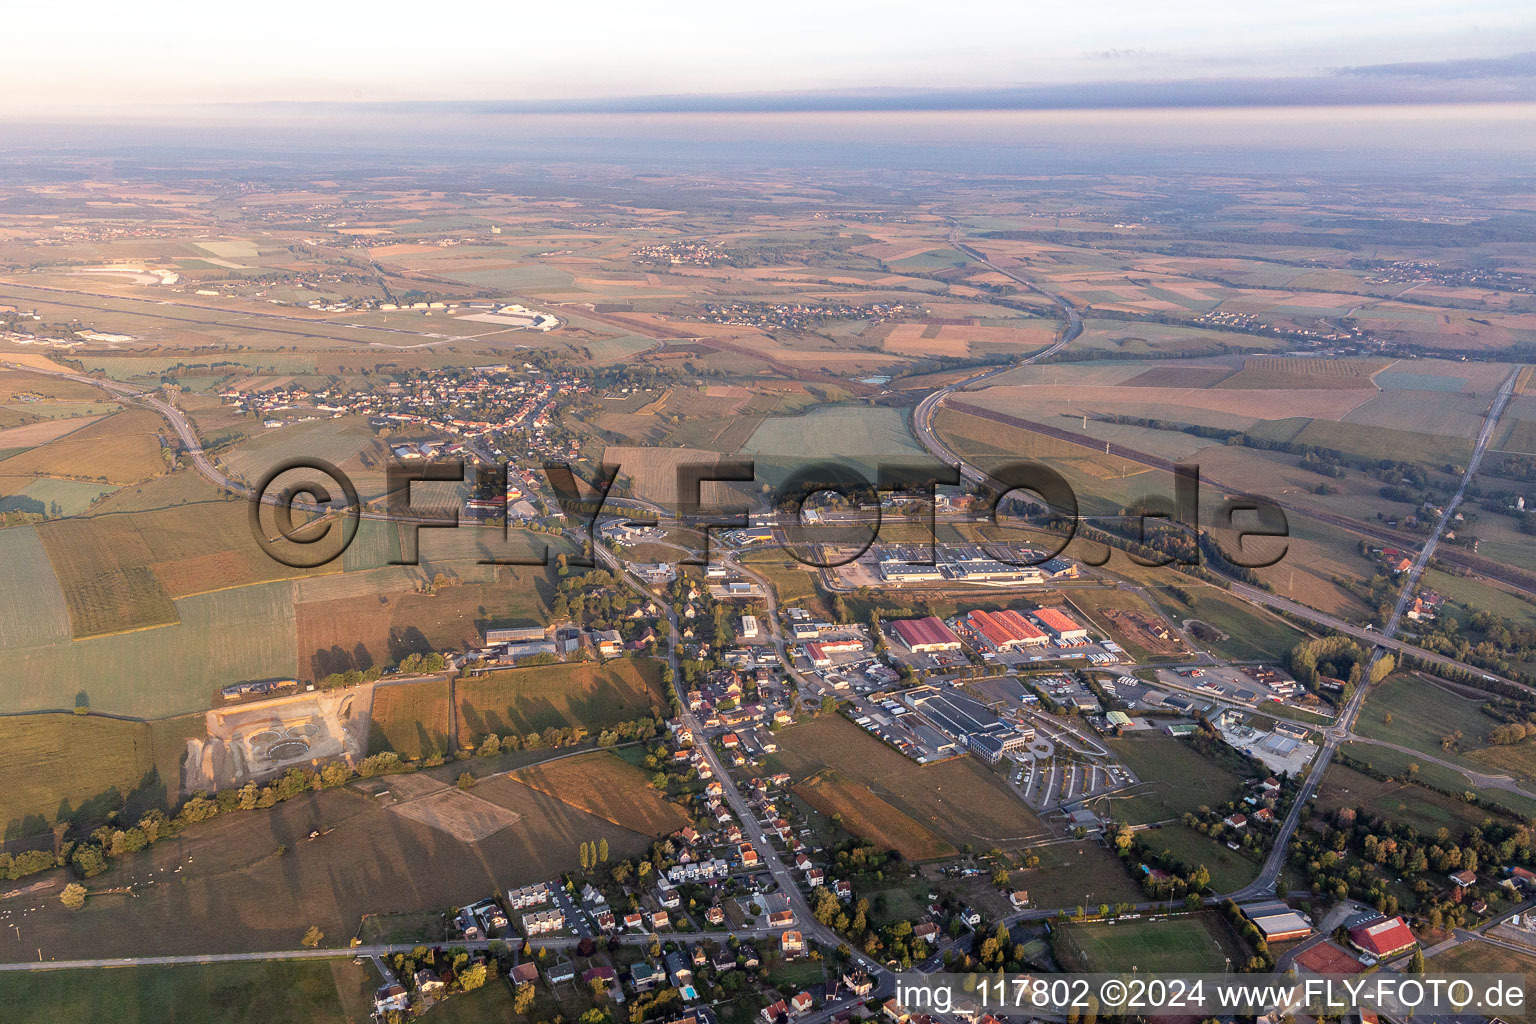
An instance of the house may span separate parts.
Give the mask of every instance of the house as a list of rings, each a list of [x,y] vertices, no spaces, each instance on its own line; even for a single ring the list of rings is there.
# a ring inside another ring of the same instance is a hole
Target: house
[[[1241,813],[1235,813],[1224,818],[1224,823],[1229,826],[1235,828],[1245,828],[1247,821],[1246,815]]]
[[[938,925],[932,922],[924,922],[915,926],[913,930],[913,937],[926,943],[933,943],[936,939],[939,933],[939,929]]]
[[[574,982],[576,975],[574,963],[568,959],[563,958],[547,970],[547,977],[551,984]]]
[[[1476,884],[1477,876],[1475,872],[1470,870],[1462,870],[1449,875],[1450,880],[1458,889],[1466,889],[1471,887]]]
[[[859,997],[867,997],[873,989],[873,982],[867,973],[863,971],[845,971],[842,976],[843,983],[852,994]]]
[[[656,931],[661,929],[670,927],[670,923],[669,914],[665,911],[658,911],[650,914],[650,924],[651,930]]]
[[[768,927],[773,928],[786,928],[792,926],[795,920],[793,911],[788,909],[770,912],[768,919]]]
[[[1021,909],[1027,906],[1029,901],[1029,895],[1027,890],[1012,891],[1009,895],[1009,900],[1012,906],[1016,909]]]
[[[658,965],[646,960],[641,960],[630,967],[630,982],[637,992],[646,992],[667,979],[667,973]]]
[[[750,969],[758,967],[760,963],[760,958],[754,946],[747,944],[738,945],[737,954],[738,962],[744,967]]]
[[[814,999],[808,991],[801,991],[789,1000],[789,1011],[794,1016],[799,1016],[809,1012],[814,1007]]]
[[[788,1005],[785,1000],[781,999],[763,1008],[761,1012],[762,1019],[768,1024],[774,1024],[779,1021],[785,1020],[789,1017]]]
[[[413,976],[413,984],[416,990],[421,996],[434,997],[441,995],[445,989],[445,985],[436,972],[429,968],[423,968],[416,971]]]
[[[798,931],[791,930],[783,933],[780,938],[781,952],[785,958],[789,959],[803,955],[806,950],[803,935]]]
[[[712,904],[706,912],[706,919],[709,924],[718,926],[724,924],[725,920],[725,915],[723,907],[719,904]]]
[[[677,988],[685,988],[693,983],[693,974],[691,964],[685,959],[681,953],[673,951],[666,954],[664,958],[665,970],[672,985]]]
[[[1527,889],[1536,888],[1536,874],[1522,867],[1514,867],[1509,869],[1509,873],[1516,883]]]
[[[514,985],[538,982],[539,974],[537,963],[531,960],[517,964],[510,972],[509,979]]]
[[[582,983],[590,989],[595,989],[595,983],[600,981],[606,986],[611,988],[615,982],[616,976],[615,969],[609,966],[603,965],[592,967],[581,975]]]
[[[379,987],[376,991],[374,999],[374,1011],[376,1015],[381,1016],[391,1011],[406,1012],[409,1008],[409,997],[405,988],[397,982]]]
[[[623,926],[626,931],[637,931],[642,929],[644,924],[644,915],[639,912],[627,913],[623,920]]]
[[[710,961],[711,966],[718,974],[736,969],[736,955],[728,948],[722,948],[714,954]]]

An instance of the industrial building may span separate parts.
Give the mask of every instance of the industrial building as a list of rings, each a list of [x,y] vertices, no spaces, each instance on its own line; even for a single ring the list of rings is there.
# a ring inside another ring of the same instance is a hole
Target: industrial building
[[[546,628],[541,625],[531,627],[495,628],[486,630],[484,636],[486,646],[542,640],[546,635]]]
[[[1247,905],[1241,908],[1244,915],[1259,931],[1266,943],[1284,942],[1304,938],[1312,933],[1312,927],[1305,917],[1281,901],[1270,901]]]
[[[1050,608],[1041,608],[1034,612],[1032,618],[1060,641],[1086,641],[1089,632],[1069,616],[1058,609]]]
[[[1018,612],[1009,609],[993,612],[977,609],[970,612],[966,618],[967,623],[986,645],[995,650],[1009,650],[1021,647],[1044,646],[1048,641],[1047,635]]]
[[[904,645],[914,653],[957,650],[961,648],[961,640],[935,615],[921,618],[892,621],[889,625]]]

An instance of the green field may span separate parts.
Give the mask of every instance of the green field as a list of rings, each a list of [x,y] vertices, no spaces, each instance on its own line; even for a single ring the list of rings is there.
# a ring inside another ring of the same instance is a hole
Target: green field
[[[0,694],[0,713],[73,708],[82,691],[93,709],[141,718],[157,718],[208,707],[217,688],[230,682],[295,677],[297,672],[291,583],[286,581],[250,586],[186,598],[176,602],[179,623],[117,635],[7,649],[7,685]]]
[[[1185,742],[1162,733],[1107,741],[1117,758],[1125,762],[1142,782],[1134,796],[1113,798],[1107,813],[1115,819],[1137,824],[1168,820],[1203,806],[1216,806],[1232,798],[1243,780],[1227,768],[1207,760]]]
[[[1224,972],[1228,956],[1235,963],[1246,962],[1250,954],[1225,924],[1211,912],[1162,919],[1090,924],[1066,923],[1059,925],[1053,939],[1056,958],[1068,971],[1124,973],[1134,967],[1143,972]]]
[[[1229,849],[1224,844],[1182,824],[1173,824],[1140,833],[1141,840],[1152,850],[1160,853],[1166,851],[1190,867],[1204,865],[1210,873],[1212,887],[1219,892],[1228,892],[1240,889],[1252,881],[1260,866],[1239,852]]]
[[[1188,619],[1199,619],[1225,634],[1225,638],[1206,643],[1197,637],[1195,641],[1219,657],[1237,660],[1278,661],[1306,636],[1303,632],[1282,619],[1227,595],[1218,588],[1190,586],[1181,581],[1180,585],[1195,597],[1195,606],[1187,606],[1166,592],[1152,592],[1169,616],[1181,623]]]
[[[1413,748],[1446,760],[1459,760],[1456,750],[1443,750],[1441,744],[1442,738],[1457,732],[1463,735],[1457,746],[1462,751],[1484,746],[1488,732],[1499,722],[1480,711],[1483,701],[1468,698],[1414,674],[1400,673],[1390,677],[1372,690],[1361,710],[1355,729],[1362,735]]]
[[[1086,903],[1094,905],[1105,902],[1137,902],[1145,898],[1140,888],[1130,875],[1125,865],[1096,842],[1090,841],[1079,843],[1055,843],[1033,847],[1032,852],[1041,859],[1036,868],[1013,871],[1011,884],[1028,891],[1033,905],[1048,907],[1074,906]]]
[[[6,568],[0,575],[0,649],[23,648],[68,641],[70,636],[68,608],[49,559],[36,530],[29,525],[0,530],[0,564]]]
[[[1428,959],[1426,963],[1427,972],[1434,974],[1494,973],[1528,975],[1536,972],[1536,954],[1522,953],[1508,947],[1475,940],[1461,943]]]
[[[361,1001],[376,978],[365,973],[373,969],[343,959],[336,961],[276,961],[84,970],[9,973],[0,978],[0,993],[13,1019],[68,1024],[109,1021],[119,1024],[154,1024],[174,1020],[196,1021],[200,1024],[266,1024],[277,1021],[303,1021],[307,1024],[358,1024],[366,1019],[366,1005]]]
[[[631,720],[666,708],[661,679],[661,661],[625,658],[603,664],[575,663],[495,671],[457,681],[455,694],[461,743],[474,744],[489,732],[526,734],[554,727],[580,726],[594,734],[620,721]]]
[[[753,433],[741,452],[757,457],[757,480],[775,483],[818,459],[861,468],[873,481],[875,465],[882,460],[926,463],[930,458],[911,436],[904,413],[899,409],[825,405],[797,416],[767,418]]]
[[[1382,817],[1410,824],[1422,832],[1431,833],[1443,826],[1459,829],[1475,826],[1493,815],[1488,810],[1425,787],[1397,781],[1378,780],[1336,763],[1330,766],[1317,799],[1319,808],[1365,807]],[[1357,760],[1367,761],[1377,770],[1401,777],[1412,758],[1387,749],[1357,744],[1346,744],[1342,751]],[[1428,784],[1456,789],[1467,788],[1466,780],[1458,773],[1423,763],[1418,777]],[[1489,790],[1482,794],[1489,799],[1527,815],[1536,812],[1536,804],[1509,793]]]

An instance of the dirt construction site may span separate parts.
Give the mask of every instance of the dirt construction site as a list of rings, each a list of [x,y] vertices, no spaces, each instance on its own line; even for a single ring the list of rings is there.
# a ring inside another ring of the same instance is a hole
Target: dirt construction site
[[[207,737],[188,740],[182,775],[182,792],[214,791],[279,774],[289,768],[350,756],[358,757],[366,752],[373,686],[367,685],[339,691],[305,693],[222,709],[211,709],[207,714]]]

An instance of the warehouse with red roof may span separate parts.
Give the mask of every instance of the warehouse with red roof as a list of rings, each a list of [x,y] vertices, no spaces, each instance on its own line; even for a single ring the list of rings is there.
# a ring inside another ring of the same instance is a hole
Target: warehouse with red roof
[[[1406,951],[1415,945],[1417,940],[1401,916],[1389,918],[1376,918],[1349,928],[1348,935],[1351,945],[1378,960],[1382,960]]]
[[[962,646],[959,638],[936,616],[893,621],[890,625],[903,644],[916,654],[936,651],[957,650]]]
[[[1010,609],[994,612],[977,609],[970,612],[967,617],[968,624],[986,644],[996,650],[1002,650],[1043,645],[1048,641],[1047,635],[1017,612]]]
[[[1061,640],[1087,640],[1087,630],[1062,611],[1052,608],[1042,608],[1033,613],[1034,619],[1049,632]]]

